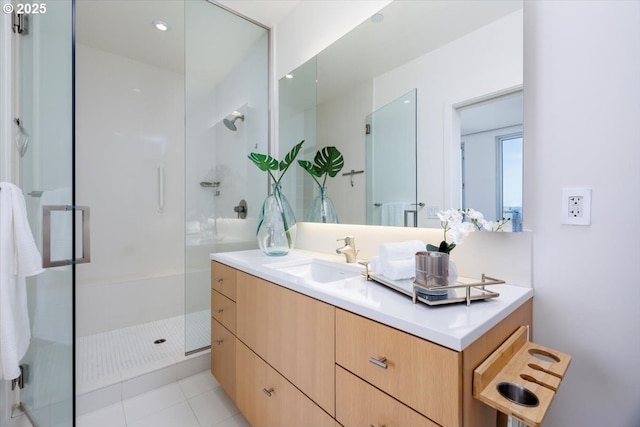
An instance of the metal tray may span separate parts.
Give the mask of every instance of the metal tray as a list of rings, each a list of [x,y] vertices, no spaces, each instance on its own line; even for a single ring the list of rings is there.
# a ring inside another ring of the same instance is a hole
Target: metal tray
[[[414,279],[396,280],[392,280],[380,275],[371,273],[367,273],[367,279],[371,280],[400,292],[412,298],[413,303],[421,302],[431,306],[442,305],[454,303],[465,302],[468,306],[472,301],[498,297],[500,293],[485,289],[485,285],[505,284],[503,280],[492,278],[483,274],[480,280],[461,278],[452,285],[435,287],[428,287],[420,285],[414,282]]]

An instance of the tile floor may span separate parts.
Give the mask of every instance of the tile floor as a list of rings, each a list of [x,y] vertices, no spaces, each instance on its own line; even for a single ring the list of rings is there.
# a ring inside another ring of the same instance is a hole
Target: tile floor
[[[89,413],[79,416],[76,421],[76,427],[215,427],[250,427],[247,421],[239,412],[236,406],[227,396],[208,370],[158,388]]]

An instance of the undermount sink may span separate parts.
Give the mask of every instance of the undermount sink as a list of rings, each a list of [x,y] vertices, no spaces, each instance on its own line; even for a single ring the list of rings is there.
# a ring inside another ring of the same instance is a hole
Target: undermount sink
[[[298,284],[318,289],[324,293],[336,296],[340,298],[377,308],[381,303],[373,298],[370,291],[370,282],[363,277],[362,273],[365,269],[363,265],[352,263],[337,262],[316,258],[307,258],[263,265],[288,276]]]
[[[327,284],[342,281],[353,278],[360,277],[362,269],[360,265],[354,264],[345,264],[314,258],[283,262],[272,264],[268,264],[265,266],[282,272],[286,274],[300,278],[304,281],[313,284]]]

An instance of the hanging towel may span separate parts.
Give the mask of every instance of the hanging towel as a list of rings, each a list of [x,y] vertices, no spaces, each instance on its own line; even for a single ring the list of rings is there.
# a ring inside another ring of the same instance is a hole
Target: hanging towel
[[[404,226],[404,212],[407,208],[408,204],[404,202],[393,202],[389,203],[383,203],[381,207],[381,225],[392,226]]]
[[[19,363],[26,352],[31,338],[27,303],[26,282],[25,277],[32,276],[43,272],[41,257],[36,245],[28,222],[24,197],[20,188],[10,183],[2,182],[0,186],[0,361],[2,377],[7,380],[16,379],[20,374]]]

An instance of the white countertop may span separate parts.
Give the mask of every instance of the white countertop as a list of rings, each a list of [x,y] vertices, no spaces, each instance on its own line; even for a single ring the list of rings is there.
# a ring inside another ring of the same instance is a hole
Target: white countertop
[[[421,303],[413,304],[411,298],[375,282],[358,278],[357,288],[344,291],[333,289],[329,287],[311,286],[267,265],[271,264],[313,258],[344,262],[344,257],[295,249],[285,256],[274,257],[265,255],[261,250],[252,250],[211,254],[211,259],[295,291],[414,335],[457,351],[462,351],[528,300],[533,297],[533,289],[506,284],[487,286],[486,288],[499,293],[498,297],[472,302],[470,306],[460,303],[437,306],[431,306]],[[359,265],[349,264],[350,268],[360,268]]]

